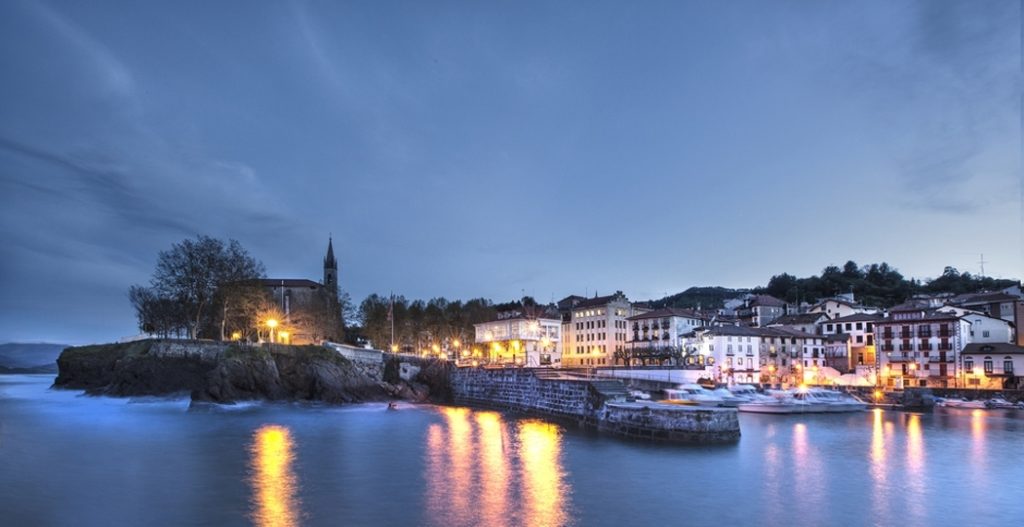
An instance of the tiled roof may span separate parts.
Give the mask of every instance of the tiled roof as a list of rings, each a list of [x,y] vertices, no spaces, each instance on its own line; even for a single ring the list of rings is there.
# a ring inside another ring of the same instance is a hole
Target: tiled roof
[[[979,293],[959,295],[951,299],[950,302],[956,304],[992,303],[999,302],[1010,302],[1019,300],[1019,297],[1002,292],[991,292],[987,293]]]
[[[617,298],[618,295],[607,295],[609,296],[594,297],[579,301],[574,307],[579,308],[603,306],[606,305]]]
[[[803,325],[816,323],[819,319],[828,317],[823,313],[803,313],[801,314],[794,314],[784,315],[775,319],[769,326],[784,325]]]
[[[749,301],[749,306],[765,306],[782,307],[786,304],[784,302],[776,298],[769,295],[756,295]]]
[[[712,315],[696,311],[691,309],[679,308],[663,308],[652,311],[632,316],[626,320],[637,320],[658,318],[667,317],[679,317],[706,320],[710,319]]]
[[[994,355],[1017,354],[1024,354],[1024,347],[1019,346],[1009,343],[969,343],[964,348],[961,354],[990,354]]]
[[[863,322],[872,322],[884,319],[884,317],[878,314],[860,313],[856,313],[850,315],[833,319],[827,321],[827,323]]]

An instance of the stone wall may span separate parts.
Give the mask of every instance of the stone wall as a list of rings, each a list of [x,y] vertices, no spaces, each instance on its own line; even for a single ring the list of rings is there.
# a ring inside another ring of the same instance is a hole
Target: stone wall
[[[739,429],[738,415],[735,409],[683,407],[644,403],[607,403],[599,415],[598,424],[599,429],[634,438],[679,442],[729,442],[737,440],[740,434]]]
[[[695,443],[735,442],[740,437],[739,422],[735,409],[703,408],[647,403],[626,402],[599,390],[592,380],[561,378],[538,378],[530,369],[490,369],[458,368],[451,373],[451,386],[455,403],[519,411],[570,420],[616,434],[640,439]]]

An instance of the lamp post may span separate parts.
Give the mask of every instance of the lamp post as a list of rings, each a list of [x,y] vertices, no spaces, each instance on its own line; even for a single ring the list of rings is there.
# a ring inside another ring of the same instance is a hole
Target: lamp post
[[[267,319],[266,324],[270,330],[270,342],[273,343],[275,342],[275,337],[274,330],[278,325],[278,321],[275,319]]]

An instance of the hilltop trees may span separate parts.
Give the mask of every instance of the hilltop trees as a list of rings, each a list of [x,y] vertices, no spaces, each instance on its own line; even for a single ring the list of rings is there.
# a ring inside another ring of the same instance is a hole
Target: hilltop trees
[[[219,333],[222,340],[229,329],[245,327],[254,313],[263,307],[265,293],[256,280],[264,276],[263,264],[255,259],[235,240],[224,241],[201,235],[193,239],[186,239],[159,253],[156,267],[148,287],[136,285],[130,288],[129,297],[136,312],[141,330],[166,335],[183,331],[191,338]]]
[[[468,344],[474,337],[474,324],[494,319],[497,311],[491,301],[482,298],[465,301],[450,301],[442,297],[435,298],[428,301],[418,300],[411,301],[402,296],[388,297],[371,293],[359,306],[358,317],[362,325],[362,334],[381,350],[390,346],[393,322],[395,343],[401,350],[417,352],[436,344],[452,343],[456,340]]]

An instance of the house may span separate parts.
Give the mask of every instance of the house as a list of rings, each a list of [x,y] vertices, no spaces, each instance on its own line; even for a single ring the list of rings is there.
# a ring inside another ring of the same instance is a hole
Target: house
[[[742,306],[736,308],[735,313],[736,318],[742,323],[749,326],[759,327],[763,327],[785,314],[787,310],[787,306],[783,301],[769,295],[752,295],[747,298]]]
[[[820,324],[821,334],[831,337],[843,336],[843,338],[833,338],[832,341],[835,346],[840,340],[848,342],[848,363],[844,365],[839,364],[835,367],[841,371],[850,371],[860,368],[868,371],[861,372],[867,374],[874,373],[876,366],[876,351],[874,339],[874,325],[879,321],[884,319],[883,315],[868,313],[855,313],[833,319],[824,321]]]
[[[1024,331],[1021,327],[1024,322],[1024,298],[1012,293],[1020,290],[1018,285],[1017,289],[1009,288],[1003,291],[995,292],[958,295],[949,299],[947,305],[968,309],[978,312],[982,312],[992,317],[1003,319],[1013,325],[1013,339],[1017,345],[1024,345]]]
[[[822,369],[830,366],[826,356],[825,337],[814,333],[808,333],[796,328],[780,326],[761,329],[762,357],[761,366],[762,378],[768,383],[817,383],[823,381],[820,375]]]
[[[913,301],[891,308],[889,316],[874,322],[874,337],[882,381],[885,386],[894,388],[911,387],[956,387],[960,368],[960,351],[969,341],[970,323],[956,314],[926,307],[922,302]]]
[[[686,369],[697,369],[701,371],[701,376],[720,382],[751,383],[760,382],[761,362],[761,329],[744,326],[725,325],[697,329],[680,337],[680,342],[686,354],[685,365]]]
[[[709,326],[713,318],[703,313],[689,309],[677,308],[662,308],[628,317],[629,329],[627,343],[633,348],[646,347],[680,347],[680,335],[694,330],[701,327]]]
[[[848,294],[841,297],[830,298],[821,300],[807,309],[807,313],[822,313],[833,319],[860,313],[878,313],[878,308],[870,308],[856,303],[853,299],[853,294]]]
[[[647,310],[631,304],[622,291],[611,295],[580,300],[569,297],[558,303],[560,307],[565,303],[567,315],[562,318],[562,367],[582,367],[611,366],[616,364],[616,354],[622,356],[625,350],[629,328],[628,318]]]
[[[475,341],[482,355],[481,359],[488,364],[496,364],[535,367],[557,367],[561,364],[562,344],[561,334],[562,324],[561,319],[549,315],[533,316],[516,311],[498,314],[497,320],[474,324]]]
[[[963,364],[963,386],[990,389],[1021,389],[1022,385],[1021,378],[1024,367],[1024,347],[1011,343],[972,343],[965,346],[962,352]]]

